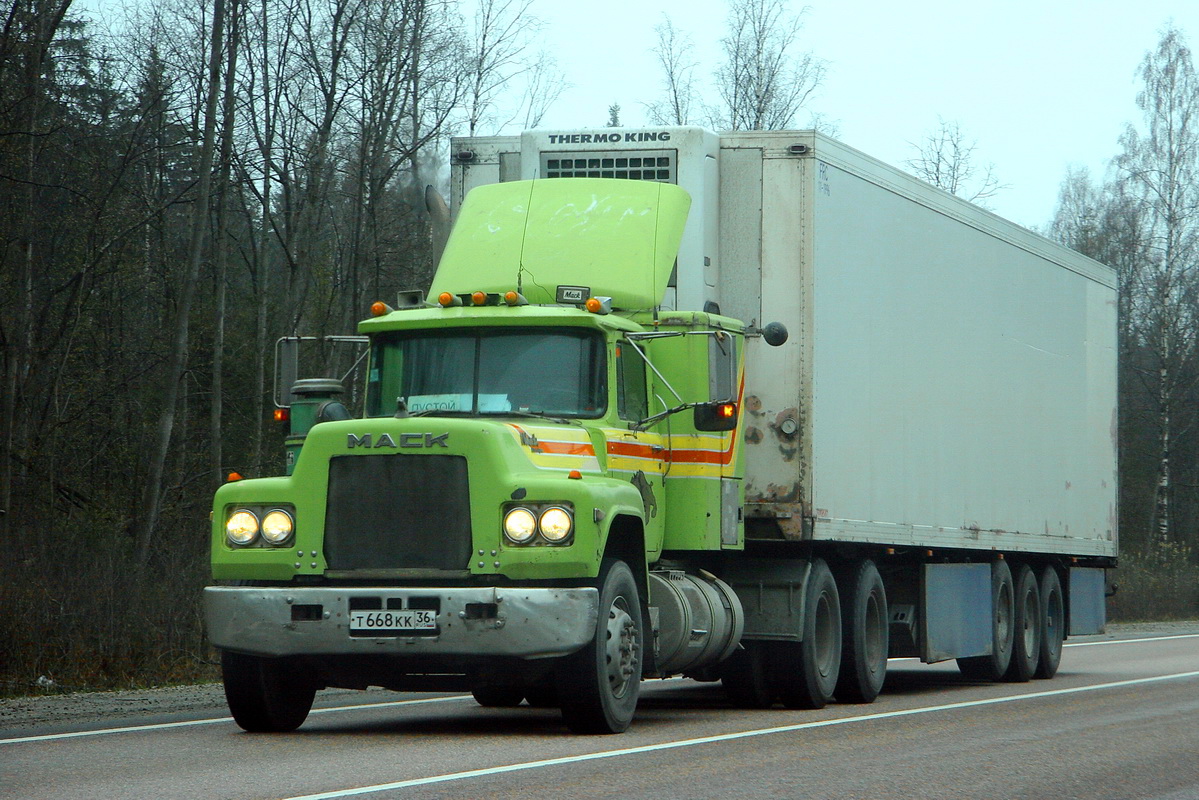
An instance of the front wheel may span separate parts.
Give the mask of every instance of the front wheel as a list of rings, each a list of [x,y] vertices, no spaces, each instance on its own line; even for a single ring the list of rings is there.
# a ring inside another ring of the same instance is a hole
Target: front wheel
[[[599,612],[595,637],[581,650],[563,659],[558,666],[558,694],[564,719],[572,732],[583,734],[611,734],[623,732],[631,724],[639,696],[644,640],[643,621],[638,589],[631,570],[624,561],[606,559],[601,570]]]
[[[295,730],[304,722],[312,707],[316,690],[315,685],[303,677],[291,662],[222,651],[221,658],[224,689],[229,708],[237,724],[248,732],[287,732]]]

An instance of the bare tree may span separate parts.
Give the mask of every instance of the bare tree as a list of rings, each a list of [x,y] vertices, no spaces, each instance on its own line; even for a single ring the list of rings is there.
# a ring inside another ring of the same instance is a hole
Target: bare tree
[[[1139,70],[1144,86],[1136,101],[1144,116],[1145,132],[1130,126],[1122,137],[1123,152],[1117,162],[1131,194],[1147,209],[1148,259],[1142,272],[1133,312],[1139,319],[1144,344],[1153,357],[1149,381],[1157,412],[1159,449],[1153,525],[1159,544],[1166,545],[1176,538],[1172,500],[1174,491],[1173,448],[1180,429],[1196,423],[1193,411],[1182,418],[1180,403],[1199,378],[1191,368],[1196,358],[1199,327],[1199,86],[1190,51],[1180,31],[1167,27],[1156,48],[1145,55]]]
[[[197,172],[198,178],[197,198],[194,205],[187,269],[181,281],[173,342],[157,429],[157,439],[151,455],[150,473],[147,480],[145,499],[137,534],[137,563],[142,566],[146,565],[161,506],[163,474],[175,425],[176,406],[187,366],[190,309],[203,254],[205,235],[207,230],[212,168],[214,158],[217,103],[220,94],[221,54],[225,44],[225,0],[214,0],[210,51],[208,63],[206,100],[203,115],[203,128]]]
[[[534,0],[479,0],[470,32],[467,84],[464,102],[468,135],[477,135],[484,123],[491,123],[497,131],[523,115],[526,127],[534,127],[565,86],[550,56],[534,47],[545,24],[528,12]],[[502,102],[513,95],[512,87],[523,83],[524,88],[518,106]],[[506,117],[498,116],[501,104],[511,108]]]
[[[791,127],[796,115],[823,81],[826,70],[824,62],[810,53],[796,53],[806,8],[796,15],[788,14],[788,0],[731,0],[728,22],[728,34],[721,42],[725,61],[716,71],[717,87],[724,106],[710,115],[715,127],[732,130],[765,130]]]
[[[917,156],[904,162],[916,176],[937,187],[969,201],[985,206],[985,201],[1007,187],[994,175],[994,164],[979,165],[976,159],[977,141],[968,139],[957,121],[949,122],[938,116],[938,125],[920,144],[910,143],[917,152]]]
[[[661,100],[646,105],[648,119],[655,124],[666,125],[687,125],[692,123],[692,108],[695,102],[694,75],[697,64],[693,56],[694,45],[691,37],[675,28],[669,17],[665,17],[664,21],[655,27],[657,43],[653,51],[662,69],[664,96]]]

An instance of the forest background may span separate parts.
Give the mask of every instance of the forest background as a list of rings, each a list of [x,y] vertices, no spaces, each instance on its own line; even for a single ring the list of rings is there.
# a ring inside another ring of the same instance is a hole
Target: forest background
[[[194,681],[215,676],[197,600],[208,576],[208,516],[212,491],[233,471],[250,477],[281,472],[283,431],[272,421],[272,344],[281,334],[350,334],[372,301],[429,285],[445,218],[433,188],[445,181],[449,135],[535,128],[567,82],[537,43],[546,34],[525,0],[151,0],[122,9],[119,25],[98,25],[63,0],[11,0],[0,28],[0,543],[0,694]],[[1141,119],[1128,127],[1103,179],[1072,169],[1063,178],[1056,215],[1039,231],[1117,269],[1120,290],[1120,592],[1109,602],[1113,619],[1199,617],[1199,84],[1183,31],[1167,26],[1139,65]],[[719,66],[709,81],[696,73],[691,40],[668,19],[656,26],[660,94],[643,99],[646,115],[654,124],[700,124],[722,130],[814,126],[837,133],[810,105],[828,66],[802,45],[803,15],[784,0],[730,0]],[[944,120],[913,148],[906,168],[936,186],[983,204],[1004,186],[958,124]],[[353,355],[336,346],[317,353],[317,369],[340,376],[353,366]],[[621,108],[604,107],[609,126],[621,126]]]

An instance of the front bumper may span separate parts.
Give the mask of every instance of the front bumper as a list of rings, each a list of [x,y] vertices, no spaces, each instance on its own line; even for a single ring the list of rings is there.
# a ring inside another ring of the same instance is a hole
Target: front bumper
[[[218,587],[204,589],[204,606],[209,639],[218,648],[262,656],[329,655],[368,655],[504,656],[531,659],[561,656],[577,651],[595,635],[598,613],[598,591],[594,588],[505,588],[283,587]],[[383,601],[384,607],[417,607],[435,598],[438,605],[438,630],[414,635],[350,635],[349,612],[351,598],[359,602]]]

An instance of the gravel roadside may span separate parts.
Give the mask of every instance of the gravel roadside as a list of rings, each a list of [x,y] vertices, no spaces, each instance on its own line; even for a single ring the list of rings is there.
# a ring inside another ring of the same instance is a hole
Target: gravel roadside
[[[0,700],[0,730],[17,731],[38,726],[66,724],[72,725],[96,721],[137,720],[144,723],[147,718],[173,717],[192,718],[198,716],[221,718],[228,716],[222,685],[216,683],[151,689],[30,696]],[[1110,623],[1105,634],[1074,638],[1070,641],[1079,641],[1193,634],[1199,634],[1199,620],[1146,623]],[[382,702],[397,697],[395,693],[371,689],[367,694],[351,690],[327,690],[318,694],[318,704]]]

